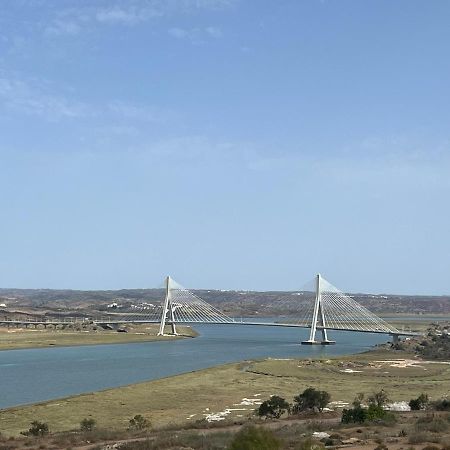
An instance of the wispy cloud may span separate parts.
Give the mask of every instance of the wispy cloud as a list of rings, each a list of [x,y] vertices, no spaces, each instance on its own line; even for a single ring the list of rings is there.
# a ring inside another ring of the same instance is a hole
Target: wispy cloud
[[[168,34],[173,37],[177,39],[186,39],[196,44],[202,43],[209,38],[218,39],[223,37],[223,33],[221,29],[217,27],[210,26],[205,28],[195,28],[187,29],[176,27],[171,28],[168,30]]]
[[[132,104],[132,103],[115,100],[108,101],[102,104],[95,104],[85,101],[81,101],[66,93],[61,93],[44,82],[33,79],[26,79],[15,76],[10,76],[0,73],[0,108],[15,113],[35,116],[45,120],[54,121],[65,119],[76,119],[101,118],[112,121],[129,122],[164,123],[174,117],[174,113],[159,108]]]
[[[78,34],[81,30],[80,24],[74,21],[66,21],[58,19],[54,20],[52,24],[44,28],[44,35],[49,37],[65,35],[74,35]]]
[[[132,25],[143,22],[155,17],[159,17],[163,15],[162,11],[160,11],[153,7],[138,8],[134,7],[128,8],[122,8],[118,6],[114,6],[109,8],[101,9],[95,12],[94,18],[98,22],[106,24],[117,24]]]
[[[64,118],[78,118],[92,116],[96,114],[88,105],[78,101],[74,101],[62,96],[55,95],[46,91],[43,86],[38,86],[37,83],[28,83],[22,80],[0,77],[0,98],[2,106],[11,111],[37,116],[50,120],[58,120]]]
[[[157,108],[147,107],[141,106],[119,101],[113,101],[108,104],[107,109],[115,115],[127,120],[154,123],[163,123],[174,117],[174,113]]]
[[[117,0],[114,5],[106,6],[104,2],[94,1],[88,6],[80,6],[78,2],[69,3],[73,6],[55,11],[54,16],[43,28],[44,36],[51,37],[79,34],[82,29],[96,25],[113,26],[113,25],[134,26],[160,17],[175,17],[179,15],[193,14],[198,11],[206,10],[217,11],[229,8],[236,4],[238,0],[168,0],[164,1],[156,0]],[[211,37],[217,38],[223,35],[219,28],[211,26],[199,31]],[[184,30],[186,34],[195,34],[194,30]]]

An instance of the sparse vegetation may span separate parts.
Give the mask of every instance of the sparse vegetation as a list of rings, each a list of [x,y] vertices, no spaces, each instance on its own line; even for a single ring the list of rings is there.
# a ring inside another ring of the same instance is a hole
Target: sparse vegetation
[[[236,434],[228,448],[231,450],[277,450],[282,448],[281,442],[270,430],[259,427],[249,426],[244,428]]]
[[[84,432],[89,432],[93,431],[96,425],[96,421],[92,418],[84,418],[80,423],[80,430]]]
[[[149,421],[143,416],[139,414],[140,415],[135,415],[134,417],[129,420],[129,429],[132,430],[143,430],[149,428],[150,428],[151,425]]]
[[[21,433],[24,435],[29,436],[43,436],[49,433],[49,428],[48,424],[43,422],[37,421],[32,421],[30,428],[26,431]]]

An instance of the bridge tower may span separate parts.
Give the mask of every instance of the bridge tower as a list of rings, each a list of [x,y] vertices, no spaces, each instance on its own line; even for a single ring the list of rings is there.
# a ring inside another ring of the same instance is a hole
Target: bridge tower
[[[174,312],[174,307],[172,302],[171,289],[170,285],[171,281],[170,276],[166,276],[166,290],[164,304],[160,324],[160,328],[157,336],[163,336],[166,323],[168,319],[167,317],[169,314],[169,322],[171,326],[172,335],[177,335],[175,323]]]
[[[317,273],[316,280],[316,291],[314,307],[309,339],[300,343],[303,345],[314,345],[318,344],[323,345],[328,345],[335,344],[335,342],[328,339],[324,313],[322,305],[321,280],[321,275]],[[315,338],[318,325],[321,330],[322,336],[322,341],[316,341]]]

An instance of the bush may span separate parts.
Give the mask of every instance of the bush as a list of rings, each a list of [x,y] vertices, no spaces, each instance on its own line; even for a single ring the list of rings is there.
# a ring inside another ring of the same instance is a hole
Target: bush
[[[411,410],[421,410],[426,409],[429,403],[429,400],[427,395],[422,393],[419,397],[415,399],[411,399],[409,402],[409,407],[410,405]]]
[[[27,436],[43,436],[49,433],[49,428],[47,423],[45,423],[37,421],[33,421],[32,423],[31,421],[31,426],[28,431],[20,433]]]
[[[440,417],[435,416],[434,414],[430,414],[417,420],[415,425],[415,429],[420,432],[424,432],[441,433],[445,431],[449,428],[449,422]]]
[[[88,432],[93,431],[96,425],[96,421],[92,418],[84,418],[80,423],[80,430],[84,432]]]
[[[351,409],[343,409],[342,414],[341,422],[344,423],[364,423],[367,419],[367,410],[364,409],[360,406],[356,406],[355,408]]]
[[[240,430],[234,437],[229,447],[229,450],[278,450],[282,448],[281,443],[274,435],[271,431],[263,428],[258,428],[253,426],[249,426]]]
[[[450,400],[448,399],[440,399],[442,400],[435,401],[433,404],[433,408],[439,411],[450,411]]]
[[[343,423],[357,423],[374,422],[378,422],[382,421],[391,423],[395,421],[395,415],[387,411],[386,411],[381,407],[374,404],[371,404],[366,410],[360,406],[358,406],[352,409],[343,409],[341,421]]]
[[[439,437],[428,432],[418,432],[410,435],[408,439],[408,443],[413,444],[417,444],[429,442],[435,442],[435,443],[440,441]]]
[[[321,412],[325,406],[329,403],[331,397],[329,393],[325,391],[320,391],[310,387],[305,390],[300,394],[294,398],[293,412],[296,413],[301,412],[307,410],[314,410],[316,409]]]
[[[289,403],[285,399],[275,395],[270,398],[270,399],[265,401],[259,406],[258,411],[258,415],[262,417],[273,418],[280,418],[285,412],[289,411],[290,407]]]
[[[295,450],[324,450],[325,448],[323,444],[312,439],[313,438],[308,438],[296,444]]]
[[[131,419],[129,421],[129,429],[134,430],[143,430],[150,427],[151,425],[149,421],[144,417],[141,415],[136,415]]]

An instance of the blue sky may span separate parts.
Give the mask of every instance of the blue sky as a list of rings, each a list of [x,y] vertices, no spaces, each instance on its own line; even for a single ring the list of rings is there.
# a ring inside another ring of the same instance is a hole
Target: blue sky
[[[224,289],[299,290],[318,270],[336,286],[348,291],[450,294],[450,30],[448,1],[215,0],[3,0],[0,7],[0,287],[42,287],[79,289],[157,287],[167,273],[186,286]]]

